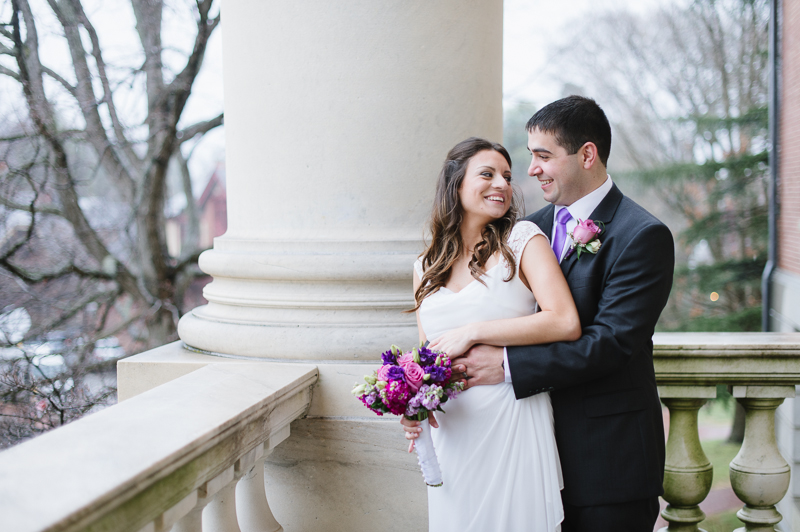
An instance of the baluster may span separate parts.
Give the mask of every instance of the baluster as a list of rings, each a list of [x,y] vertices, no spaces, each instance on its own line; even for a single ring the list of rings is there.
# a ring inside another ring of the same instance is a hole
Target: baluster
[[[713,478],[713,468],[703,450],[699,440],[697,419],[699,409],[708,399],[716,396],[716,388],[712,386],[659,386],[659,394],[662,401],[668,408],[670,412],[669,434],[666,449],[666,459],[664,475],[664,499],[669,503],[661,515],[670,524],[658,532],[705,532],[697,526],[706,516],[699,506],[709,493]]]
[[[175,530],[173,527],[196,508],[198,503],[198,490],[194,490],[191,494],[180,501],[174,506],[162,514],[155,522],[155,532],[164,532],[170,530]]]
[[[737,514],[738,518],[745,523],[745,527],[738,529],[734,532],[758,532],[775,531],[774,525],[781,521],[782,517],[775,507],[787,492],[790,480],[790,467],[778,450],[775,433],[775,410],[788,397],[794,397],[795,391],[794,386],[732,386],[731,393],[744,408],[746,413],[745,434],[743,444],[739,452],[730,464],[730,474],[732,487],[738,498],[746,504]]]
[[[214,487],[220,486],[204,510],[202,516],[202,528],[203,532],[241,532],[239,528],[236,516],[235,499],[235,489],[236,483],[234,467],[232,466],[212,481],[216,483]]]
[[[198,504],[188,513],[175,523],[170,532],[202,532],[202,510],[208,502],[208,500],[204,500],[202,505]]]
[[[264,464],[266,457],[273,451],[271,447],[265,454],[264,445],[260,445],[237,462],[244,472],[245,471],[237,487],[237,511],[242,532],[283,532],[283,528],[274,517],[268,503],[265,489]]]
[[[196,498],[196,503],[193,508],[176,522],[170,532],[202,532],[202,512],[204,508],[210,501],[207,491],[208,483],[206,483],[195,491]]]
[[[173,527],[171,532],[200,532],[203,530],[202,517],[204,508],[211,502],[213,498],[221,489],[232,481],[234,476],[233,468],[231,467],[213,479],[205,483],[195,491],[196,503],[193,508],[180,519]]]

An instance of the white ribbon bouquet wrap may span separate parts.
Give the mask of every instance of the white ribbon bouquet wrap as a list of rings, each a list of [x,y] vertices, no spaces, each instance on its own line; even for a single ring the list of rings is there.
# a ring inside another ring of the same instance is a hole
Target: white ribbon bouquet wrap
[[[419,462],[426,484],[436,487],[443,485],[443,478],[433,444],[428,416],[429,412],[442,410],[441,405],[454,397],[463,390],[463,385],[460,381],[450,382],[451,373],[449,357],[444,353],[433,351],[422,345],[405,353],[393,345],[389,350],[381,354],[382,364],[373,374],[365,376],[363,384],[357,384],[352,392],[371,410],[381,416],[387,413],[402,415],[421,422],[422,432],[415,444]]]
[[[430,428],[429,420],[426,418],[419,423],[422,431],[415,443],[415,447],[420,467],[425,481],[428,486],[438,487],[443,485],[442,475],[433,443]]]

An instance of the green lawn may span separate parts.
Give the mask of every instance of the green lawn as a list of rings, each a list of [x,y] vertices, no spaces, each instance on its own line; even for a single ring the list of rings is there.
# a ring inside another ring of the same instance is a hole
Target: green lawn
[[[731,511],[722,513],[707,517],[702,523],[698,526],[707,532],[730,532],[745,525],[736,516],[736,510]]]
[[[709,401],[698,411],[698,421],[699,425],[708,424],[725,424],[729,426],[732,424],[735,401],[727,392],[724,387],[719,387],[718,392],[718,398]]]
[[[735,443],[729,443],[724,440],[719,440],[715,441],[707,441],[701,442],[704,452],[712,464],[713,468],[713,479],[712,489],[716,489],[726,487],[730,487],[729,470],[729,464],[738,452],[741,444]]]
[[[732,444],[724,440],[702,442],[704,452],[713,465],[714,479],[711,489],[730,488],[729,464],[738,452],[741,445],[737,443]],[[707,532],[729,532],[745,525],[735,516],[739,508],[709,516],[699,526]]]

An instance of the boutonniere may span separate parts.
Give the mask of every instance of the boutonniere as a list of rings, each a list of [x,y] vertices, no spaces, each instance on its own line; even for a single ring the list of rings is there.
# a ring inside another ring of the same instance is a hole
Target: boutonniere
[[[599,250],[602,244],[599,238],[600,234],[604,231],[604,224],[600,221],[586,220],[582,221],[578,219],[578,224],[573,231],[568,234],[572,240],[572,244],[567,257],[577,250],[578,260],[583,252],[587,252],[595,255]]]

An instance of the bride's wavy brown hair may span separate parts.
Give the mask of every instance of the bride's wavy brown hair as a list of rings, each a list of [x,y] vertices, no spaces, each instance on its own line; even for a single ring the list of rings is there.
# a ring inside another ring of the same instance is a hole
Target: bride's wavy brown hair
[[[481,151],[495,151],[501,154],[511,167],[511,157],[502,145],[480,138],[472,137],[459,143],[450,150],[439,174],[430,223],[431,242],[421,256],[423,269],[421,283],[415,294],[415,307],[407,312],[414,312],[419,308],[424,298],[434,293],[444,286],[455,263],[465,250],[459,230],[463,217],[463,212],[458,193],[463,182],[470,159]],[[520,212],[521,200],[517,192],[513,191],[509,209],[504,216],[488,223],[482,231],[482,240],[475,246],[469,267],[472,276],[479,282],[485,284],[480,277],[485,273],[484,267],[491,256],[499,250],[511,268],[506,281],[510,281],[516,272],[516,263],[512,252],[507,243],[508,238]]]

